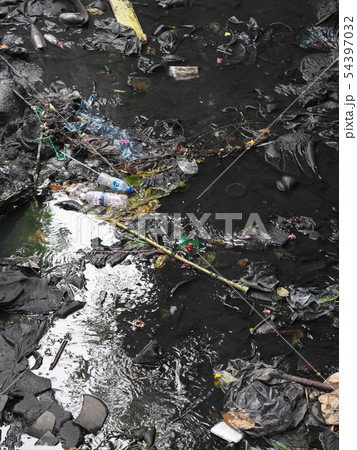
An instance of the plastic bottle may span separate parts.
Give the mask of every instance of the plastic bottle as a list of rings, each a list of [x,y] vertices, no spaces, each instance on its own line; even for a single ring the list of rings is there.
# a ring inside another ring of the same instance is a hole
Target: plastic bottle
[[[31,41],[34,47],[37,51],[42,51],[46,48],[46,44],[43,36],[39,30],[38,30],[34,24],[31,24]]]
[[[104,173],[101,173],[98,178],[98,183],[113,189],[113,190],[123,192],[129,193],[132,191],[132,187],[130,186],[124,181]]]
[[[64,43],[56,38],[56,37],[50,34],[44,34],[44,38],[49,42],[54,45],[61,47],[63,47]]]
[[[120,209],[125,209],[127,205],[127,196],[119,194],[107,193],[96,191],[88,191],[90,192],[80,194],[80,198],[88,203],[90,203],[102,206],[113,206]]]
[[[53,35],[47,33],[43,35],[45,39],[46,40],[52,44],[58,46],[62,48],[72,48],[72,47],[74,43],[71,41],[65,42],[61,41]]]
[[[176,80],[188,80],[196,78],[199,78],[199,70],[197,66],[170,66],[169,69],[169,75],[171,76]]]

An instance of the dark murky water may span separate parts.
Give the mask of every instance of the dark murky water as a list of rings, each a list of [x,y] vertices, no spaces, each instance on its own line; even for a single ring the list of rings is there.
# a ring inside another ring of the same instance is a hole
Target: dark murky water
[[[57,321],[40,346],[45,362],[37,373],[51,377],[59,401],[76,416],[80,409],[82,393],[91,393],[101,398],[108,406],[110,414],[103,430],[96,439],[87,438],[89,448],[107,448],[109,437],[117,449],[132,448],[116,436],[116,430],[144,424],[158,424],[158,449],[221,449],[229,447],[226,443],[210,434],[209,429],[219,419],[224,395],[218,390],[213,391],[212,366],[227,363],[228,359],[250,355],[252,340],[249,330],[261,320],[243,300],[223,286],[201,276],[170,295],[170,291],[185,275],[173,262],[156,271],[145,258],[139,265],[129,264],[98,270],[88,264],[86,272],[88,283],[84,298],[88,303],[84,310],[61,322]],[[260,53],[255,65],[218,66],[207,28],[203,38],[182,43],[177,53],[185,57],[187,64],[200,65],[200,79],[177,83],[164,72],[153,74],[151,90],[145,94],[133,93],[127,82],[128,73],[138,72],[136,58],[125,58],[117,54],[84,51],[77,47],[69,52],[54,48],[52,53],[31,56],[31,60],[45,69],[44,81],[48,85],[57,77],[80,91],[84,97],[89,96],[95,80],[99,97],[111,99],[115,89],[126,90],[121,96],[122,106],[107,105],[101,111],[123,126],[132,126],[135,115],[146,115],[150,120],[176,118],[182,122],[187,137],[205,132],[213,122],[218,126],[227,125],[236,117],[220,110],[228,106],[258,105],[256,87],[267,95],[274,95],[274,87],[288,68],[298,67],[301,57],[308,53],[296,45],[295,37],[300,27],[315,21],[307,1],[280,0],[243,2],[210,0],[185,8],[165,10],[152,6],[137,6],[136,11],[145,32],[150,36],[157,25],[217,24],[210,29],[223,28],[232,14],[245,21],[253,16],[263,29],[273,22],[283,22],[294,30],[275,48],[269,47]],[[197,200],[202,191],[234,160],[230,157],[222,159],[214,157],[200,164],[200,171],[184,190],[162,200],[161,211],[169,214],[242,213],[242,220],[236,223],[236,229],[242,229],[251,213],[258,213],[265,224],[271,215],[294,216],[305,215],[317,220],[320,234],[327,237],[330,218],[337,218],[338,194],[337,150],[320,143],[317,148],[318,165],[323,181],[308,184],[286,193],[276,190],[277,174],[257,157],[258,149],[246,154],[203,196]],[[56,263],[71,261],[77,249],[89,246],[90,238],[101,234],[109,244],[114,237],[108,227],[84,218],[78,221],[78,214],[61,211],[50,202],[40,206],[35,203],[17,210],[2,224],[1,256],[13,254],[27,256],[36,253],[45,261]],[[326,255],[336,252],[336,246],[326,239],[314,240],[300,235],[287,249],[296,256],[295,260],[277,260],[273,250],[251,251],[217,248],[216,269],[228,279],[238,279],[245,271],[236,262],[243,258],[272,261],[277,265],[277,277],[283,285],[324,286],[337,280],[336,264],[326,262]],[[304,334],[296,348],[324,377],[337,370],[338,330],[332,328],[332,318],[326,316],[314,322],[295,322],[293,328]],[[281,368],[294,374],[301,363],[298,355],[275,334],[255,337],[255,343],[263,361],[270,363],[275,356],[286,355]],[[152,338],[156,338],[164,350],[161,367],[151,370],[146,370],[133,365],[131,360]],[[61,341],[66,336],[70,342],[57,368],[51,373],[47,369]],[[246,187],[245,195],[234,199],[226,193],[227,186],[238,181]],[[251,120],[254,129],[266,127],[275,115],[265,121],[258,115]],[[207,222],[217,237],[223,229],[223,222],[211,220]],[[180,420],[171,422],[208,394],[211,395]],[[145,322],[144,330],[135,330],[131,323],[138,317]],[[280,112],[294,99],[278,96]],[[176,360],[181,361],[180,388],[175,377]],[[103,305],[98,297],[103,289],[109,293]],[[277,134],[287,132],[279,125],[271,131]],[[301,369],[301,376],[313,376]],[[91,34],[91,25],[82,34]],[[83,299],[83,295],[77,292],[76,299]],[[320,448],[312,437],[313,447]],[[305,432],[313,437],[313,429]],[[224,300],[236,309],[224,305]]]

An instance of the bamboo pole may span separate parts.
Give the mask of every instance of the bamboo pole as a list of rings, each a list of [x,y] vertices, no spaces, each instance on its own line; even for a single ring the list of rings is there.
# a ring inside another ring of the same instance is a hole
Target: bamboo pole
[[[116,222],[116,225],[120,228],[133,235],[143,241],[165,253],[171,257],[176,259],[215,279],[229,286],[239,290],[245,293],[248,291],[249,287],[232,281],[217,274],[196,264],[191,261],[172,251],[144,236],[140,234],[134,230],[130,229],[120,222]]]

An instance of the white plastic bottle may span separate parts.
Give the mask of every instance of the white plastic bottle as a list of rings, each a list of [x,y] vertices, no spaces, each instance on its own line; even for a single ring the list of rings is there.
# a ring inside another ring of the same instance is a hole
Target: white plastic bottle
[[[127,196],[121,194],[107,193],[102,192],[98,191],[88,191],[90,192],[80,194],[81,199],[93,204],[103,206],[113,206],[120,209],[125,209],[127,205]]]
[[[128,193],[132,192],[132,187],[130,186],[124,181],[104,173],[101,173],[98,178],[98,183],[107,187],[111,188],[116,191],[124,192]]]

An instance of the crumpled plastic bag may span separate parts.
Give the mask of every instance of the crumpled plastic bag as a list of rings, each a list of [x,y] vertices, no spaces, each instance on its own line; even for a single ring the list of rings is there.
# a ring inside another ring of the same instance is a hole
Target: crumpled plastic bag
[[[338,285],[332,285],[324,290],[318,289],[313,287],[309,288],[295,287],[291,286],[289,288],[290,295],[287,297],[287,301],[292,309],[294,313],[291,320],[299,319],[310,320],[314,320],[322,316],[335,309],[337,300],[339,295]]]
[[[278,171],[281,173],[287,174],[298,177],[304,174],[311,178],[320,177],[318,173],[317,168],[314,150],[315,145],[315,141],[313,137],[306,133],[300,132],[286,134],[269,143],[264,147],[265,151],[265,161]]]
[[[176,7],[186,6],[191,2],[188,0],[156,0],[156,1],[160,7],[167,9],[165,8]]]
[[[246,62],[250,64],[254,64],[257,56],[256,46],[255,42],[259,31],[259,27],[256,22],[252,17],[248,23],[238,20],[234,15],[227,21],[227,28],[230,30],[225,33],[225,37],[230,37],[230,41],[217,46],[217,51],[219,56],[218,63],[222,65],[229,65]]]
[[[306,56],[300,61],[300,71],[305,81],[310,82],[314,81],[323,71],[325,69],[335,60],[335,56],[330,54],[326,54],[320,53],[318,54],[314,53]],[[321,76],[321,80],[328,80],[331,76],[331,72],[336,71],[336,75],[338,72],[338,66],[335,68],[330,68],[328,73]]]
[[[135,32],[132,28],[119,23],[113,18],[108,18],[104,19],[94,19],[95,30],[92,37],[87,38],[84,43],[84,48],[91,50],[96,50],[105,51],[112,48],[120,51],[126,55],[138,54],[141,52],[142,44]]]
[[[140,142],[130,135],[129,131],[125,129],[122,129],[103,118],[94,116],[92,109],[92,105],[96,95],[92,95],[87,101],[82,99],[79,110],[74,112],[78,121],[68,123],[65,127],[71,131],[76,130],[100,136],[108,139],[110,143],[119,149],[124,159],[129,159],[144,152],[142,142]]]
[[[279,283],[274,274],[275,270],[275,266],[271,263],[263,261],[251,263],[247,267],[247,275],[240,279],[241,283],[252,288],[265,292],[272,292]]]
[[[190,36],[195,30],[195,25],[187,25],[185,26],[166,30],[159,34],[156,39],[160,46],[161,52],[167,54],[174,53],[178,47],[182,42],[184,40]],[[161,28],[165,30],[165,27]]]
[[[219,384],[225,394],[223,410],[243,412],[255,422],[255,428],[244,431],[254,436],[269,436],[281,433],[294,428],[303,420],[307,410],[304,387],[283,378],[281,371],[269,365],[257,360],[245,361],[241,359],[229,360],[227,368],[224,372],[224,381]],[[213,370],[215,378],[220,380],[221,369],[217,368]]]
[[[300,47],[308,49],[316,49],[321,51],[338,53],[339,37],[339,26],[338,13],[334,13],[324,20],[321,21],[317,24],[304,28],[299,35],[298,40]]]
[[[277,227],[269,227],[265,230],[261,230],[258,225],[254,225],[244,228],[238,235],[236,239],[235,237],[234,243],[237,247],[256,248],[265,248],[271,246],[282,246],[289,238],[289,234],[284,230],[280,229]]]

